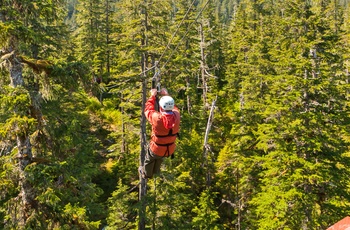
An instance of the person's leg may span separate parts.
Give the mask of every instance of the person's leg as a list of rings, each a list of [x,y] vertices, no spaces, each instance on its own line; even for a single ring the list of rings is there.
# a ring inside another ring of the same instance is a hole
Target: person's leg
[[[154,163],[153,174],[159,174],[160,172],[160,168],[163,161],[163,157],[156,156],[155,159]]]
[[[154,167],[156,159],[155,157],[157,157],[149,150],[147,150],[144,163],[144,172],[147,178],[152,178],[153,176]]]
[[[144,170],[145,174],[148,178],[152,178],[154,174],[159,174],[160,172],[160,168],[163,161],[163,157],[155,155],[152,151],[148,149],[145,159],[144,164]]]

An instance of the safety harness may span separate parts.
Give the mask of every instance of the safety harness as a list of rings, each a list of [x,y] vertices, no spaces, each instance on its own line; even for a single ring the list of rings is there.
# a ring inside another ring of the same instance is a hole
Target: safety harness
[[[167,149],[164,155],[162,156],[165,157],[169,157],[170,154],[169,147],[170,146],[173,144],[174,144],[174,142],[165,144],[160,144],[155,142],[156,145],[161,146],[166,146],[167,148]],[[175,136],[179,137],[179,134],[177,133],[174,134],[172,133],[173,131],[174,130],[170,129],[168,134],[166,135],[154,135],[158,138],[162,138],[171,136]]]
[[[156,61],[155,64],[155,73],[153,77],[152,78],[152,89],[156,89],[159,94],[161,90],[160,81],[160,70],[158,67],[158,61]],[[165,144],[161,144],[154,142],[157,146],[163,146],[167,147],[167,149],[163,156],[164,157],[169,157],[170,153],[169,146],[170,146],[175,143],[173,142]],[[154,135],[158,138],[163,138],[172,136],[176,136],[179,137],[179,134],[177,133],[173,134],[173,130],[171,129],[170,129],[168,134],[166,135]],[[157,95],[156,97],[155,106],[155,110],[159,112],[159,100]],[[172,154],[172,159],[174,156],[174,154]]]

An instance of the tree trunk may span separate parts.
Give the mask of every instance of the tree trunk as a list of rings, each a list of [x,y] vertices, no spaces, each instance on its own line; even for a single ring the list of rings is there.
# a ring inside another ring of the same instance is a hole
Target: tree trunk
[[[110,22],[109,17],[110,19],[110,15],[111,9],[110,11],[110,6],[109,1],[111,0],[106,0],[106,48],[107,46],[106,55],[106,71],[109,75],[110,73],[110,46],[109,48],[110,40],[109,36],[110,34]]]
[[[28,176],[25,170],[26,166],[31,163],[32,154],[31,145],[28,135],[18,135],[17,138],[18,157],[19,171],[19,182],[20,192],[18,196],[20,203],[20,208],[18,214],[18,224],[21,229],[25,227],[27,220],[32,212],[35,204],[35,195],[33,189],[33,187],[27,179]]]
[[[20,201],[20,208],[17,213],[12,213],[13,219],[17,219],[18,225],[22,228],[24,228],[32,210],[33,210],[35,202],[35,196],[33,192],[33,187],[30,183],[27,178],[27,173],[25,170],[27,166],[31,163],[32,157],[32,150],[30,141],[30,137],[25,129],[20,132],[21,133],[16,134],[17,145],[18,153],[17,157],[18,161],[19,181],[19,188],[20,192],[18,196],[18,200]],[[22,64],[19,60],[16,55],[16,49],[12,47],[14,47],[16,43],[16,39],[11,39],[13,46],[9,48],[2,48],[2,52],[9,54],[6,58],[9,64],[9,70],[10,84],[13,88],[24,86],[24,83],[22,73]],[[22,130],[18,126],[13,129]]]
[[[10,82],[11,82],[10,85],[15,88],[15,87],[24,85],[22,74],[22,64],[18,59],[16,56],[16,51],[14,48],[10,47],[11,48],[3,48],[2,51],[4,54],[8,54],[8,57],[5,58],[7,59],[9,64]],[[14,43],[16,42],[15,39],[11,39],[10,43]]]
[[[207,98],[207,84],[206,67],[206,63],[204,51],[205,47],[205,41],[203,29],[203,24],[201,23],[199,24],[200,42],[201,57],[200,66],[202,82],[203,96],[202,94],[204,107],[205,109],[208,107]]]
[[[144,114],[145,105],[146,101],[147,93],[147,85],[146,76],[147,78],[146,68],[148,65],[148,55],[146,51],[144,51],[141,58],[141,66],[143,75],[142,88],[142,100],[141,123],[141,141],[140,162],[140,166],[143,166],[145,158],[147,145],[146,134],[146,118]],[[146,201],[145,197],[147,193],[147,181],[140,176],[139,199],[141,203],[139,211],[139,221],[138,230],[144,230],[146,225]],[[144,17],[143,21],[144,31],[143,31],[141,44],[142,48],[147,47],[148,43],[146,33],[148,28],[147,21],[147,0],[144,0],[144,6],[141,10]]]
[[[212,104],[209,116],[208,118],[206,130],[204,139],[203,150],[203,157],[205,161],[207,173],[206,171],[206,179],[207,187],[210,187],[211,183],[211,177],[210,170],[211,172],[210,165],[210,161],[208,155],[209,150],[210,152],[210,147],[208,144],[209,133],[211,128],[212,123],[214,114],[214,110],[216,102],[216,98],[212,103]]]
[[[121,120],[122,126],[122,137],[121,150],[121,154],[122,152],[123,156],[126,151],[126,144],[125,129],[124,112],[124,108],[122,105],[120,108],[121,116],[122,122]],[[123,101],[123,92],[121,92],[121,96],[120,97],[122,103]]]
[[[192,111],[191,100],[190,93],[187,93],[187,108],[188,114],[192,115]],[[186,78],[186,92],[189,92],[190,90],[190,80],[188,76]]]
[[[141,123],[141,141],[140,162],[140,166],[143,166],[145,158],[147,145],[146,134],[146,119],[144,113],[143,113],[145,105],[146,99],[146,79],[144,79],[142,85],[142,109],[141,114],[142,112]],[[139,211],[139,225],[138,229],[140,230],[144,230],[146,225],[145,221],[146,207],[146,199],[144,199],[147,193],[147,182],[140,174],[139,200],[141,204]]]

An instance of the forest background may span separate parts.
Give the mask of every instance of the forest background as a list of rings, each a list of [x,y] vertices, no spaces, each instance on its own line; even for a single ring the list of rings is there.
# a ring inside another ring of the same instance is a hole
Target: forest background
[[[72,0],[1,0],[0,6],[0,229],[140,229],[140,218],[144,218],[146,229],[325,229],[350,213],[349,90],[349,77],[350,8],[346,0]],[[139,176],[137,170],[140,163],[141,138],[149,139],[150,126],[142,130],[142,110],[144,101],[149,95],[152,76],[160,70],[161,85],[169,90],[182,114],[181,131],[174,159],[165,159],[160,176],[148,181],[146,207],[138,199]]]

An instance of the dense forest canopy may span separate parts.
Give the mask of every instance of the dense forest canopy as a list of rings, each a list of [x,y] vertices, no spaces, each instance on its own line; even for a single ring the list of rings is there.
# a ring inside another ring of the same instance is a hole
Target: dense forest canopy
[[[349,110],[350,84],[350,8],[348,0],[70,0],[33,0],[2,0],[0,6],[0,229],[325,229],[350,214],[350,115]],[[181,132],[174,159],[165,158],[160,175],[148,181],[145,196],[140,196],[142,183],[137,170],[150,134],[150,125],[145,122],[142,109],[151,87],[151,80],[155,73],[159,73],[161,86],[167,88],[181,111]]]

